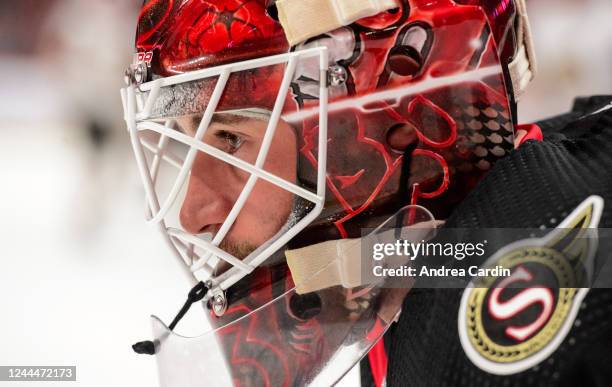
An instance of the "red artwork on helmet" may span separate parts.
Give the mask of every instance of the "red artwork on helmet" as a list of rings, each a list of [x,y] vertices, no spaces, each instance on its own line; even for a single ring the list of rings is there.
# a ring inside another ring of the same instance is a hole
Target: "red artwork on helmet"
[[[268,15],[266,9],[266,0],[220,0],[198,1],[154,0],[146,3],[141,11],[136,44],[138,49],[149,50],[154,48],[157,52],[157,65],[155,69],[161,76],[166,76],[212,66],[286,52],[289,48],[281,25]]]

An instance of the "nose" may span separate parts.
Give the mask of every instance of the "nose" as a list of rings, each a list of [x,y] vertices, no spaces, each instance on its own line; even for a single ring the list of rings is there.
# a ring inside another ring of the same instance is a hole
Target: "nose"
[[[205,154],[199,152],[192,167],[186,196],[181,207],[179,218],[181,225],[185,231],[194,234],[205,232],[210,232],[214,233],[223,222],[231,209],[232,203],[228,177],[227,165],[223,162]]]

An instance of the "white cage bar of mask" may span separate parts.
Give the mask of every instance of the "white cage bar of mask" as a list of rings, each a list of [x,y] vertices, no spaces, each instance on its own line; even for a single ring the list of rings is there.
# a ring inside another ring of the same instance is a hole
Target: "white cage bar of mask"
[[[211,298],[213,291],[226,290],[262,263],[318,217],[323,208],[325,197],[327,142],[327,117],[328,95],[327,84],[328,52],[324,46],[310,49],[219,66],[159,79],[138,86],[132,85],[121,90],[127,126],[138,167],[144,186],[147,203],[147,222],[157,225],[191,281],[195,282],[202,277],[209,277],[212,288],[205,299]],[[255,163],[249,163],[201,141],[211,122],[231,73],[278,64],[286,64],[282,82]],[[318,57],[320,70],[317,171],[316,194],[264,170],[263,166],[270,148],[295,71],[298,61]],[[250,174],[248,179],[232,208],[213,239],[209,241],[179,229],[166,227],[164,219],[178,197],[182,186],[188,178],[197,152],[203,152]],[[231,228],[259,178],[315,204],[313,208],[298,222],[283,230],[269,241],[242,260],[218,247]],[[151,118],[151,111],[163,87],[217,77],[216,84],[194,136],[189,136],[173,129],[174,119],[161,120]],[[155,192],[155,185],[161,160],[178,169],[178,175],[166,199],[161,203]],[[175,140],[190,147],[184,160],[170,153],[166,146],[169,139]],[[207,263],[213,256],[230,264],[231,268],[217,277],[212,276],[214,268]],[[143,131],[152,131],[160,135],[157,144],[142,137]],[[194,245],[207,253],[195,261],[192,259]],[[153,159],[149,167],[145,157],[144,148],[153,153]]]

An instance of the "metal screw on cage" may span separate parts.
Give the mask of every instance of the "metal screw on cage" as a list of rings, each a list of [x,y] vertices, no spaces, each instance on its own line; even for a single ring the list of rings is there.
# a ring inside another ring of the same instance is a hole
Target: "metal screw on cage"
[[[223,316],[227,309],[228,304],[227,303],[227,299],[223,291],[217,288],[213,290],[213,297],[211,302],[213,311],[217,317]]]
[[[134,85],[139,85],[143,83],[147,80],[148,68],[147,64],[143,62],[143,63],[132,64],[125,72],[124,76],[124,80],[127,86]]]
[[[339,86],[344,84],[347,80],[348,76],[347,72],[345,68],[339,65],[334,65],[329,67],[328,72],[328,81],[329,85],[334,86]]]

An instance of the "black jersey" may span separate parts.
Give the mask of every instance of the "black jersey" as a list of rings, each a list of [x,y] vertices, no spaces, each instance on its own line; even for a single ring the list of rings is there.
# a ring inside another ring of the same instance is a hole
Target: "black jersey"
[[[413,289],[405,300],[399,321],[390,329],[385,338],[389,361],[387,376],[387,386],[612,386],[612,289],[593,288],[579,301],[566,332],[560,333],[562,326],[547,322],[549,341],[545,344],[550,353],[527,369],[512,373],[513,353],[503,354],[485,342],[479,349],[505,358],[499,372],[486,371],[475,363],[465,352],[469,350],[461,343],[458,322],[464,289]],[[528,141],[497,164],[462,204],[458,206],[444,226],[450,228],[536,228],[544,225],[552,227],[591,195],[599,195],[604,203],[598,224],[599,228],[612,228],[612,97],[592,97],[577,100],[571,112],[538,123],[544,134],[544,141]]]

